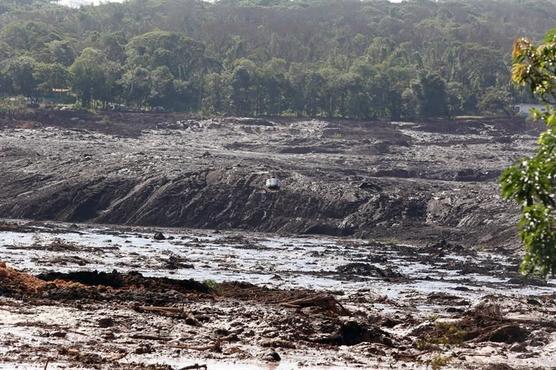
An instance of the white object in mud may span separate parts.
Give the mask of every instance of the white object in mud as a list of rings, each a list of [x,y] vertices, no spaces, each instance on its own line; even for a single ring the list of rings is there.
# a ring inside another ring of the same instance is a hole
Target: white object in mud
[[[277,178],[275,178],[274,177],[266,180],[266,185],[265,183],[266,188],[270,189],[271,190],[279,190],[282,186],[282,185],[281,181]]]

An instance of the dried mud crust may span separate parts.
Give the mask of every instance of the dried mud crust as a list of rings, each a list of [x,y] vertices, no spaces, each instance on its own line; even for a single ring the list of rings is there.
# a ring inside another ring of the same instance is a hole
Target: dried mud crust
[[[0,217],[120,224],[254,230],[258,231],[358,236],[426,243],[444,238],[470,246],[516,246],[517,208],[499,199],[496,180],[501,170],[518,158],[532,152],[538,127],[517,119],[456,120],[407,123],[364,122],[329,120],[264,119],[234,118],[192,119],[176,114],[91,113],[81,112],[38,112],[15,120],[0,119]],[[271,175],[280,178],[284,186],[280,192],[267,192],[264,188],[265,180]]]
[[[18,363],[43,364],[47,361],[73,367],[95,368],[180,369],[192,363],[215,360],[254,364],[262,367],[264,362],[292,361],[293,366],[337,366],[369,368],[426,368],[441,362],[452,368],[494,368],[506,361],[516,369],[554,367],[554,349],[556,301],[554,295],[518,298],[491,296],[474,305],[455,303],[456,297],[427,297],[446,309],[440,317],[408,310],[405,302],[397,302],[369,293],[342,295],[300,289],[284,290],[261,287],[246,283],[210,283],[145,277],[136,273],[102,273],[86,271],[70,273],[50,273],[36,277],[18,271],[2,263],[0,267],[0,313],[5,320],[1,328],[0,343],[5,352],[0,363]]]

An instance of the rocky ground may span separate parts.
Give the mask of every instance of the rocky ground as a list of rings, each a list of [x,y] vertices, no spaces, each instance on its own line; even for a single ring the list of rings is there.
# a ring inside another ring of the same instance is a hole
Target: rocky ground
[[[496,180],[503,168],[532,150],[538,127],[517,119],[463,120],[408,123],[394,123],[279,119],[222,118],[205,120],[191,120],[179,115],[163,114],[42,112],[15,119],[0,119],[0,217],[118,224],[230,229],[234,228],[259,231],[358,236],[425,244],[443,239],[475,246],[517,245],[514,227],[517,211],[512,204],[500,200]],[[285,186],[278,192],[265,192],[264,183],[269,176],[278,176]]]

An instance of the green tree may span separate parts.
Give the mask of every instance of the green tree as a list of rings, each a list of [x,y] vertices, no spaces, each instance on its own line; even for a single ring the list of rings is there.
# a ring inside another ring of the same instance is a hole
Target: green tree
[[[160,106],[176,108],[176,100],[175,102],[176,92],[174,89],[173,76],[168,67],[164,66],[157,68],[150,73],[150,92],[148,98],[148,100],[151,106]]]
[[[478,108],[481,113],[492,114],[512,115],[511,98],[509,92],[503,89],[492,87],[488,87],[485,92],[479,99]]]
[[[51,94],[53,89],[64,89],[68,87],[71,81],[71,76],[67,68],[60,64],[55,63],[51,64],[40,63],[35,66],[34,77],[36,81],[38,91],[43,95],[47,95]]]
[[[215,73],[210,73],[205,76],[204,87],[203,112],[209,114],[219,114],[228,112],[229,101],[228,86],[227,75]]]
[[[0,35],[0,39],[18,52],[27,51],[31,51],[35,53],[42,50],[47,43],[57,39],[56,35],[50,31],[50,26],[42,22],[29,21],[23,22],[15,21],[2,28]]]
[[[257,92],[256,88],[257,82],[257,67],[253,62],[247,59],[241,59],[235,68],[231,78],[231,92],[230,101],[233,113],[240,115],[249,115],[256,114],[257,110]]]
[[[423,72],[416,81],[413,82],[412,89],[417,99],[417,111],[419,116],[424,117],[433,117],[446,116],[448,112],[448,99],[445,82],[438,74],[430,72]]]
[[[407,118],[411,119],[416,118],[417,114],[416,108],[418,104],[417,96],[412,88],[406,88],[402,93],[401,97],[402,105],[402,115]]]
[[[20,57],[14,58],[8,60],[3,63],[1,70],[7,91],[13,95],[22,95],[27,97],[31,97],[35,96],[37,85],[37,81],[35,78],[35,71],[37,63],[34,59],[27,57]]]
[[[464,113],[465,91],[465,86],[461,83],[455,82],[451,82],[447,84],[448,104],[448,114],[452,117]]]
[[[83,106],[89,106],[95,99],[105,103],[113,100],[115,95],[116,82],[119,74],[119,70],[115,64],[108,61],[104,53],[96,49],[90,48],[86,48],[70,67],[71,77],[71,87]]]
[[[324,110],[323,107],[327,107],[327,101],[326,97],[324,93],[325,89],[326,81],[320,72],[314,71],[310,71],[305,78],[304,92],[305,108],[306,114],[311,117],[315,117],[320,112]]]
[[[261,85],[262,101],[261,111],[268,115],[278,115],[282,113],[285,107],[284,96],[288,88],[285,75],[287,64],[284,60],[278,59],[272,59],[259,69],[259,80]]]
[[[393,3],[387,1],[279,0],[233,0],[217,1],[141,0],[73,9],[60,6],[49,0],[0,0],[0,64],[4,65],[14,58],[27,57],[41,63],[71,66],[84,49],[95,49],[103,55],[105,74],[81,75],[81,82],[105,79],[90,100],[121,102],[150,106],[162,104],[170,109],[212,112],[245,112],[249,114],[283,114],[339,116],[366,119],[393,119],[445,115],[475,114],[481,110],[487,114],[500,114],[507,97],[493,92],[509,85],[510,79],[507,50],[515,38],[515,24],[520,24],[520,31],[538,39],[555,23],[556,5],[553,1],[498,0],[408,1]],[[130,87],[137,67],[148,71],[148,94],[132,97]],[[506,88],[512,101],[531,102],[531,98],[512,88]],[[3,75],[1,80],[2,94],[15,94],[11,81]],[[243,64],[249,79],[249,85],[242,87],[238,66]],[[420,79],[431,70],[439,79]],[[255,66],[244,65],[247,57]],[[442,80],[448,97],[443,98]],[[440,80],[435,89],[426,89]],[[169,81],[168,69],[172,76],[172,85]]]
[[[525,255],[521,268],[524,273],[538,273],[544,276],[556,273],[556,220],[555,216],[556,170],[556,111],[553,106],[556,99],[556,29],[546,35],[543,43],[535,45],[525,38],[518,39],[514,44],[512,78],[515,83],[526,86],[546,104],[547,112],[535,111],[534,116],[545,123],[547,129],[539,136],[537,152],[532,157],[519,160],[516,164],[504,171],[500,180],[502,196],[508,199],[513,199],[521,206],[522,214],[519,225],[520,233],[525,249]]]
[[[187,37],[182,34],[163,31],[152,31],[135,37],[126,45],[127,62],[132,68],[141,67],[151,70],[161,66],[167,66],[176,79],[186,80],[192,76],[202,65],[204,52],[204,45]]]
[[[55,40],[46,44],[47,50],[48,48],[49,58],[52,63],[58,63],[64,66],[70,66],[74,61],[76,56],[74,48],[69,40]]]
[[[123,90],[124,90],[123,94],[126,101],[140,107],[145,107],[151,93],[152,86],[150,73],[146,68],[136,67],[135,69],[127,71],[123,76],[122,81]]]

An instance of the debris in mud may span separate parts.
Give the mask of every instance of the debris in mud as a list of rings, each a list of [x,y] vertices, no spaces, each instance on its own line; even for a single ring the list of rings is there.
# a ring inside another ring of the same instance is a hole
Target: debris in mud
[[[47,251],[54,252],[69,252],[81,250],[81,247],[77,246],[75,243],[71,243],[66,241],[59,238],[57,238],[53,240],[53,241],[46,245],[39,247],[42,248]]]
[[[510,344],[523,342],[527,339],[531,332],[516,324],[508,324],[506,325],[500,326],[492,329],[476,338],[475,341],[481,342],[482,341],[500,342]]]
[[[70,348],[63,347],[58,350],[59,355],[71,357],[72,361],[86,365],[91,365],[104,364],[108,361],[100,355],[96,353],[88,353],[80,351],[79,349],[70,347]]]
[[[364,190],[371,191],[379,192],[383,190],[382,189],[380,186],[369,181],[363,181],[359,186],[359,188]]]
[[[86,259],[78,256],[72,255],[62,255],[64,254],[57,256],[50,259],[50,262],[53,264],[62,266],[73,265],[81,266],[85,266],[90,262]]]
[[[467,317],[473,318],[482,323],[486,323],[499,322],[503,320],[503,314],[502,309],[499,303],[487,299],[480,302],[466,312]]]
[[[264,340],[259,343],[262,347],[269,348],[279,348],[296,349],[296,345],[291,341],[289,341],[277,338],[272,339]]]
[[[103,318],[99,319],[97,323],[100,328],[106,328],[111,327],[115,325],[115,323],[113,319],[109,317],[105,317],[107,318]]]
[[[437,321],[433,324],[423,327],[418,331],[413,332],[419,339],[416,344],[418,348],[425,348],[431,345],[443,345],[445,344],[456,345],[466,342],[494,342],[510,344],[524,342],[530,335],[531,331],[523,326],[504,317],[502,313],[499,305],[486,301],[480,303],[472,309],[464,313],[463,316],[456,320],[444,321]]]
[[[457,296],[442,292],[436,292],[428,294],[427,298],[429,302],[441,305],[460,306],[466,306],[470,304],[470,302]]]
[[[548,284],[546,280],[542,278],[531,276],[518,275],[509,279],[508,278],[507,284],[523,285],[542,286],[547,286]]]
[[[34,294],[45,287],[46,282],[29,274],[22,273],[6,265],[6,263],[0,261],[0,295]]]
[[[333,335],[321,338],[312,339],[313,341],[324,344],[340,346],[342,345],[351,346],[364,342],[380,343],[391,347],[393,344],[389,334],[377,327],[373,326],[364,325],[356,321],[348,321],[343,323],[342,323],[337,332]]]
[[[194,264],[188,263],[187,264],[188,260],[182,257],[174,255],[171,255],[168,259],[164,261],[163,268],[168,270],[187,269],[194,268]]]
[[[341,315],[350,315],[350,312],[340,303],[332,296],[328,295],[318,295],[312,297],[296,299],[294,300],[281,303],[284,307],[300,308],[298,309],[309,307],[317,307],[323,310],[337,313]]]
[[[183,367],[182,367],[177,370],[208,370],[208,369],[207,365],[192,364],[194,365],[190,365]]]
[[[198,321],[191,313],[180,307],[166,306],[143,306],[137,305],[133,308],[138,312],[143,312],[154,313],[165,316],[184,319],[184,322],[189,325],[199,327],[203,325]]]
[[[15,288],[6,293],[4,280],[0,279],[0,348],[9,348],[10,352],[0,358],[0,365],[33,361],[33,353],[51,357],[65,366],[119,369],[147,369],[153,359],[174,370],[194,359],[212,361],[251,362],[263,367],[264,356],[277,351],[282,365],[381,368],[388,366],[411,368],[433,363],[436,358],[450,356],[450,367],[483,368],[486,352],[489,361],[500,362],[504,359],[525,368],[531,363],[548,364],[552,355],[556,358],[553,336],[556,332],[556,303],[552,286],[509,286],[504,282],[514,273],[499,266],[509,266],[506,256],[480,252],[475,256],[449,252],[442,258],[432,258],[417,247],[311,236],[298,238],[246,233],[167,230],[167,240],[153,243],[151,229],[122,228],[91,232],[80,224],[79,233],[64,234],[59,224],[56,233],[42,233],[43,225],[35,235],[13,232],[0,236],[7,240],[2,250],[11,265],[21,261],[25,269],[40,275],[18,274],[38,284],[38,290]],[[83,270],[74,264],[52,263],[51,254],[57,257],[78,256],[88,260],[92,270]],[[480,273],[461,276],[459,262],[480,266]],[[51,246],[60,251],[70,244],[77,249],[66,252],[43,251],[30,246]],[[406,276],[402,279],[385,278],[372,267]],[[165,262],[171,267],[195,261],[196,269],[164,269]],[[214,275],[244,280],[237,282],[220,282]],[[72,350],[58,354],[59,348],[78,349],[79,354]]]
[[[150,344],[142,344],[135,349],[134,353],[137,354],[149,354],[154,352],[154,350]]]
[[[0,221],[0,232],[13,231],[18,231],[20,232],[24,230],[25,228],[21,225],[17,223],[13,222]]]
[[[157,232],[153,235],[153,239],[156,240],[160,241],[162,240],[166,240],[166,239],[165,235],[161,232]]]
[[[516,369],[512,367],[507,364],[503,363],[499,363],[495,364],[490,364],[482,368],[484,369],[481,370],[512,370]]]
[[[91,272],[87,271],[77,271],[79,272],[61,273],[54,272],[38,275],[38,278],[47,281],[64,281],[75,282],[92,287],[98,286],[119,289],[112,292],[99,289],[94,291],[102,296],[106,296],[115,299],[119,297],[122,299],[138,299],[137,293],[146,297],[151,296],[154,300],[157,293],[166,293],[170,292],[181,293],[197,292],[198,293],[209,293],[213,290],[205,284],[192,280],[179,280],[167,278],[149,277],[145,277],[141,274],[136,272],[132,272],[124,274],[114,271],[110,273],[95,271]],[[132,292],[127,296],[126,291]]]
[[[281,361],[281,357],[276,351],[272,350],[269,351],[264,353],[263,353],[261,357],[262,360],[268,362],[279,362]]]
[[[388,279],[398,279],[403,278],[403,275],[397,272],[390,268],[383,269],[370,264],[356,262],[337,267],[337,272],[343,275],[349,276],[350,275],[356,275],[368,277],[374,277]]]
[[[270,126],[270,127],[274,126],[274,122],[264,119],[260,118],[242,117],[226,117],[222,119],[222,123],[227,124],[238,124],[242,125],[263,126]]]
[[[466,254],[473,255],[477,253],[472,249],[463,247],[462,245],[450,243],[443,239],[436,243],[429,244],[425,247],[420,249],[420,252],[433,254],[440,257],[446,255],[447,253]]]

